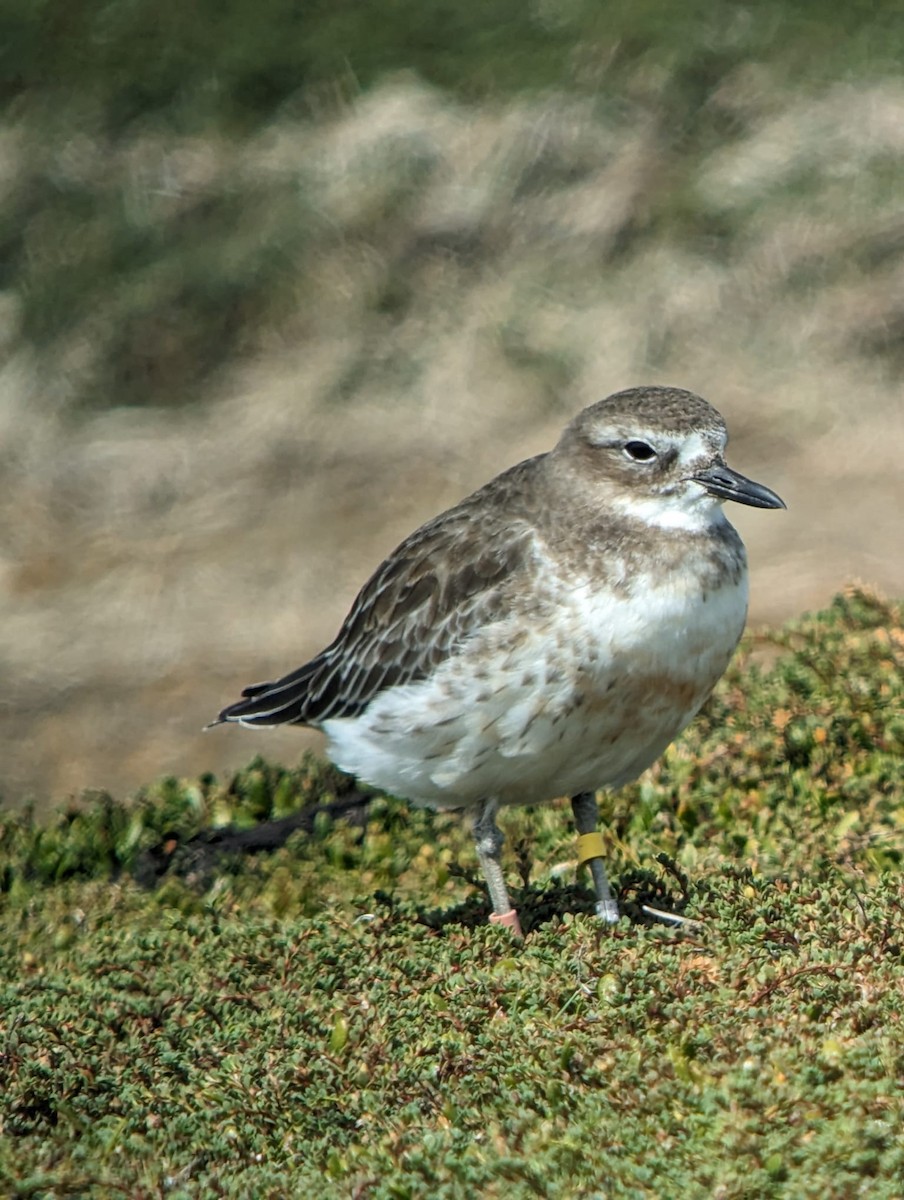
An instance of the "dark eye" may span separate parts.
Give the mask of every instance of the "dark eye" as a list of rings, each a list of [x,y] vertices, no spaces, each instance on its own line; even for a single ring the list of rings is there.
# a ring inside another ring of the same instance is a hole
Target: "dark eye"
[[[646,462],[655,458],[658,455],[654,448],[644,441],[636,440],[632,440],[627,442],[624,446],[624,451],[627,456],[634,461],[639,462]]]

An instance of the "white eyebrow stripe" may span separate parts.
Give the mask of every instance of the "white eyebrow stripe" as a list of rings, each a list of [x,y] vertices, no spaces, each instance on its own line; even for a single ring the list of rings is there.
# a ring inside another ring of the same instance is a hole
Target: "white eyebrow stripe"
[[[648,428],[632,428],[629,433],[622,427],[609,426],[594,433],[590,444],[595,447],[602,447],[618,445],[627,441],[645,441],[658,450],[662,449],[663,430],[656,432]],[[668,438],[669,444],[671,444],[671,437]]]
[[[703,458],[712,458],[714,453],[724,451],[726,439],[722,439],[722,445],[714,447],[714,441],[718,441],[710,435],[705,435],[699,432],[694,432],[686,435],[680,440],[678,459],[680,463],[685,464],[696,462]]]
[[[591,443],[595,448],[614,447],[629,441],[645,441],[660,455],[677,451],[677,461],[683,466],[699,464],[701,460],[707,460],[724,451],[727,439],[715,430],[705,432],[695,431],[678,435],[645,427],[634,428],[629,433],[622,427],[611,426],[598,432]]]

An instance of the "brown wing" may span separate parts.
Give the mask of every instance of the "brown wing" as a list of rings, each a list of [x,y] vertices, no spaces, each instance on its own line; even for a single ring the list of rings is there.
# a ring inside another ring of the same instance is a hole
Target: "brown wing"
[[[246,725],[318,724],[330,718],[356,716],[383,689],[423,679],[431,669],[455,653],[475,631],[499,618],[506,610],[506,600],[526,564],[535,555],[536,533],[525,519],[523,501],[538,459],[519,464],[461,503],[414,532],[387,558],[358,595],[335,640],[314,659],[279,680],[245,688],[242,700],[221,711],[218,721],[238,721]]]

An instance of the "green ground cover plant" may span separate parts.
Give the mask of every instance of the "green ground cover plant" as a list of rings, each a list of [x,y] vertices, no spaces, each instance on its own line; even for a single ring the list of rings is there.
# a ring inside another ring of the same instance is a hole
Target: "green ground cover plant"
[[[592,896],[576,879],[567,804],[505,814],[528,935],[520,945],[486,922],[467,835],[454,815],[419,813],[387,797],[363,797],[346,778],[312,758],[291,769],[257,761],[231,780],[161,781],[124,803],[100,794],[73,802],[51,819],[0,813],[0,1189],[4,1195],[114,1197],[565,1197],[899,1197],[904,1176],[902,994],[904,803],[904,634],[900,607],[853,588],[826,610],[749,641],[699,720],[651,773],[603,804],[608,858],[626,915],[615,929],[602,929],[589,915]],[[252,855],[236,853],[241,835],[300,814],[306,817],[278,849]],[[653,919],[650,907],[683,918],[677,925]]]

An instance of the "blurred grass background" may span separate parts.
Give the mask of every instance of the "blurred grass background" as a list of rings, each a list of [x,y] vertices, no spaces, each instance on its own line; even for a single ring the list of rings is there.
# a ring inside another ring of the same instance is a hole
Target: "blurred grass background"
[[[57,799],[85,785],[132,789],[157,774],[231,770],[257,750],[291,761],[305,742],[298,734],[199,733],[201,726],[245,683],[295,665],[329,638],[366,573],[409,529],[519,457],[546,447],[575,409],[614,389],[649,380],[694,387],[724,411],[734,433],[733,462],[787,496],[788,517],[736,516],[753,553],[753,620],[772,622],[824,601],[851,575],[900,594],[904,343],[904,33],[898,4],[488,2],[476,13],[445,3],[146,3],[9,1],[0,16],[0,571],[3,716],[0,737],[3,798]]]

